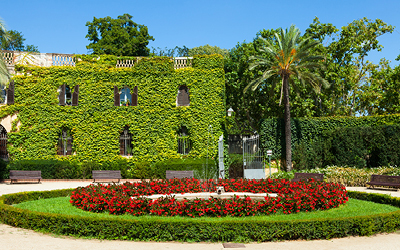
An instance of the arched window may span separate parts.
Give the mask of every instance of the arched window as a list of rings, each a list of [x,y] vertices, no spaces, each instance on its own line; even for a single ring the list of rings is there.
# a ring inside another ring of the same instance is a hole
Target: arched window
[[[189,106],[190,104],[189,91],[187,87],[183,85],[179,87],[176,100],[176,105],[179,106]]]
[[[64,84],[60,86],[59,91],[59,105],[66,106],[78,106],[79,90],[79,85],[77,85],[73,88],[73,92],[71,87],[65,84]]]
[[[188,130],[185,126],[182,126],[178,131],[177,140],[178,138],[177,144],[178,142],[178,148],[177,152],[180,154],[186,155],[190,152],[191,148],[191,142]]]
[[[0,158],[4,160],[7,159],[8,159],[7,142],[7,132],[5,128],[1,125],[0,126]]]
[[[72,151],[73,139],[69,131],[65,129],[63,129],[59,137],[58,141],[57,150],[57,154],[60,155],[66,156],[67,155],[72,155]]]
[[[136,86],[134,87],[133,92],[132,92],[130,88],[126,86],[122,88],[120,92],[119,91],[117,86],[114,86],[114,105],[117,106],[137,106],[138,100],[138,87]]]
[[[132,136],[130,132],[129,131],[129,127],[125,125],[124,129],[120,135],[120,155],[126,156],[130,156],[132,153]]]

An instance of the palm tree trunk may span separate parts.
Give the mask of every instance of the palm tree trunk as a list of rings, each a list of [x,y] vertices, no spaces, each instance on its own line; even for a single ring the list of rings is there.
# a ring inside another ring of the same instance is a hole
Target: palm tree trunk
[[[284,116],[285,132],[286,156],[285,154],[286,162],[286,170],[291,172],[292,168],[292,164],[291,143],[291,129],[290,112],[289,91],[289,84],[288,79],[289,81],[289,76],[287,75],[283,75],[282,78],[283,83],[284,101]]]

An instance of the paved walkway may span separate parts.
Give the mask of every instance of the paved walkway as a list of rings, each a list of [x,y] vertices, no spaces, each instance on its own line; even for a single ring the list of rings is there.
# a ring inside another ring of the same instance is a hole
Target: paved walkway
[[[215,249],[226,249],[222,243],[188,243],[166,242],[141,242],[97,240],[93,239],[77,239],[69,237],[39,233],[29,230],[11,227],[4,224],[0,224],[0,247],[10,250],[15,249],[58,249],[62,250],[79,249],[97,250],[114,249],[122,250],[127,249],[147,250],[164,249],[175,249],[179,250],[188,249],[192,250]],[[272,249],[299,250],[320,249],[339,250],[343,249],[350,250],[381,250],[396,250],[400,249],[400,231],[395,233],[374,235],[370,237],[351,237],[328,240],[300,241],[269,242],[265,243],[247,243],[242,245],[241,249]],[[36,191],[73,188],[89,185],[92,182],[43,182],[40,184],[16,184],[0,183],[0,195],[28,191]],[[352,190],[368,192],[384,193],[400,197],[400,192],[387,190],[372,190],[358,187],[356,188],[348,188],[348,190]]]

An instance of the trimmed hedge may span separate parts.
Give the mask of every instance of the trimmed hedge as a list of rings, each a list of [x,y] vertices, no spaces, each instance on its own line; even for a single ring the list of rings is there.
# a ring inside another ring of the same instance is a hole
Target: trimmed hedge
[[[195,159],[187,158],[182,159],[172,159],[160,162],[155,163],[154,167],[156,172],[154,177],[164,179],[166,178],[166,170],[194,170],[194,178],[200,179],[211,178],[216,178],[218,173],[217,164],[215,160],[211,159],[207,160],[206,158]]]
[[[291,120],[293,161],[296,169],[303,169],[319,167],[324,167],[328,165],[336,165],[341,166],[348,165],[360,167],[372,167],[392,165],[400,165],[400,148],[395,146],[400,145],[400,114],[393,115],[358,117],[335,117],[313,118],[295,118]],[[261,129],[260,134],[263,148],[273,150],[273,159],[283,159],[285,154],[284,125],[283,119],[279,118],[269,118],[261,121]]]
[[[400,223],[400,211],[384,214],[346,218],[269,222],[239,221],[235,220],[222,222],[214,221],[200,221],[184,220],[177,222],[162,221],[155,218],[143,220],[137,219],[128,220],[118,218],[96,219],[88,217],[61,215],[28,211],[10,206],[11,204],[34,199],[67,196],[73,189],[63,190],[12,194],[0,196],[0,220],[4,223],[14,226],[37,230],[44,230],[59,234],[103,239],[169,241],[233,241],[240,242],[257,241],[257,242],[278,240],[315,239],[325,239],[350,236],[363,236],[386,232],[392,232],[399,229]],[[400,199],[386,195],[361,193],[349,191],[350,197],[367,200],[400,207]]]

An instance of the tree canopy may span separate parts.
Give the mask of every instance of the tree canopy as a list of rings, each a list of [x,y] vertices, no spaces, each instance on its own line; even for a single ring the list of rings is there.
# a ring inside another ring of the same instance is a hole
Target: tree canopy
[[[22,33],[15,30],[10,30],[5,32],[3,33],[5,34],[0,34],[0,49],[5,50],[19,51],[32,52],[39,52],[37,46],[31,45],[25,45],[24,43],[26,39],[23,37]]]
[[[383,59],[378,63],[373,63],[367,60],[368,53],[383,49],[377,38],[393,31],[393,27],[378,19],[372,20],[365,18],[353,21],[346,26],[338,28],[329,23],[322,23],[316,17],[299,40],[311,39],[321,43],[310,50],[311,55],[323,55],[325,70],[319,72],[321,76],[329,82],[329,86],[319,93],[314,87],[308,84],[302,84],[300,80],[293,79],[290,90],[291,116],[299,117],[337,116],[341,115],[352,116],[359,115],[392,114],[400,111],[399,87],[400,83],[400,66],[392,68],[387,60]],[[259,122],[262,118],[277,117],[283,117],[284,111],[283,107],[279,105],[279,98],[271,98],[271,96],[277,96],[281,91],[280,85],[273,85],[277,80],[272,78],[262,81],[259,91],[251,91],[243,92],[244,88],[252,81],[261,76],[262,71],[249,71],[249,59],[257,54],[257,47],[261,37],[273,44],[276,39],[274,35],[279,29],[263,30],[258,32],[252,42],[239,43],[233,48],[229,50],[229,57],[225,59],[226,82],[226,92],[227,108],[232,107],[235,111],[234,120],[241,133],[259,130]],[[322,84],[319,88],[323,88]]]
[[[98,55],[105,54],[120,56],[148,56],[150,51],[147,47],[149,41],[154,41],[153,37],[149,35],[147,26],[138,24],[132,21],[132,16],[128,14],[124,14],[115,19],[108,16],[104,18],[98,18],[94,17],[92,22],[87,22],[85,26],[88,26],[88,33],[86,36],[91,43],[85,47],[93,53]]]
[[[244,88],[244,93],[249,89],[255,91],[259,91],[262,84],[268,79],[274,79],[277,75],[281,80],[281,91],[280,104],[283,97],[284,107],[285,134],[286,152],[286,168],[288,172],[292,169],[291,152],[291,131],[289,90],[290,84],[295,78],[300,81],[302,85],[309,84],[319,93],[321,85],[329,86],[328,82],[315,72],[323,66],[321,62],[324,58],[321,56],[311,54],[312,49],[317,46],[320,42],[310,39],[301,39],[300,30],[293,25],[288,29],[282,30],[274,34],[274,39],[272,42],[260,37],[256,47],[258,51],[256,56],[249,57],[251,63],[249,66],[249,70],[261,71],[261,75],[253,80]],[[276,84],[275,80],[272,84]]]

